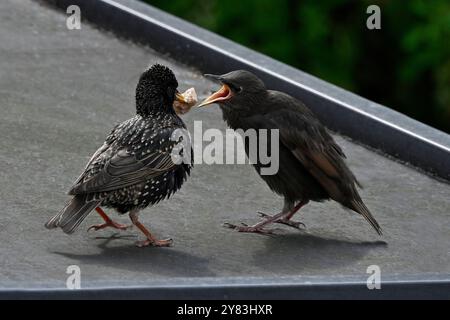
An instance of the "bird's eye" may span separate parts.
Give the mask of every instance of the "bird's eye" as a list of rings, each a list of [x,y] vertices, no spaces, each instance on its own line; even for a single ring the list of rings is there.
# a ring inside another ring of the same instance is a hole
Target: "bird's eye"
[[[167,93],[168,97],[173,97],[175,95],[176,91],[174,88],[170,87],[167,88]]]
[[[240,93],[242,91],[242,87],[234,85],[234,84],[229,83],[228,85],[233,92],[236,93]]]

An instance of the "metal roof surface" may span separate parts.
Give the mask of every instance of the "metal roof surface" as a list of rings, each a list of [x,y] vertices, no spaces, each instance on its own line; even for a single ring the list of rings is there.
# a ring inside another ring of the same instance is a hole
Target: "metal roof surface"
[[[109,230],[85,233],[87,226],[99,222],[100,218],[94,213],[87,218],[77,233],[69,237],[58,230],[49,231],[43,226],[47,219],[61,209],[67,199],[65,193],[114,124],[134,115],[134,89],[140,73],[146,66],[155,62],[166,64],[176,73],[182,90],[195,85],[201,100],[216,85],[204,79],[197,71],[155,51],[84,23],[81,30],[67,30],[64,14],[35,1],[0,1],[0,104],[2,112],[0,119],[0,202],[2,209],[0,216],[0,289],[15,288],[64,288],[67,279],[66,268],[70,265],[81,266],[83,287],[162,285],[210,281],[239,282],[244,277],[264,277],[274,279],[293,276],[298,282],[336,281],[346,278],[365,282],[367,266],[380,265],[383,277],[392,279],[449,277],[450,273],[449,243],[450,186],[442,182],[340,136],[335,137],[348,156],[348,164],[365,187],[360,194],[383,228],[384,234],[380,239],[362,217],[344,210],[335,202],[315,203],[306,206],[298,216],[308,227],[303,232],[281,226],[276,238],[234,232],[221,226],[225,222],[258,222],[257,210],[273,213],[281,208],[282,200],[272,193],[250,165],[196,165],[189,180],[174,197],[142,212],[141,219],[158,237],[174,237],[173,248],[136,248],[133,243],[141,234],[135,229],[119,233]],[[204,128],[226,129],[218,107],[191,111],[184,119],[191,129],[194,120],[202,120]],[[110,212],[112,217],[124,222],[129,219]]]

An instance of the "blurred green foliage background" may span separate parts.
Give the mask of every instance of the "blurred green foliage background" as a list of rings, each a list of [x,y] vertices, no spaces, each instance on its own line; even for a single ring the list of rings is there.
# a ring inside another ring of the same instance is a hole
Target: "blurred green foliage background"
[[[358,0],[155,0],[146,0],[148,3],[235,41],[372,100],[393,108],[414,118],[450,133],[450,0],[370,0],[366,1]],[[381,30],[370,30],[366,28],[367,6],[375,4],[381,8]]]

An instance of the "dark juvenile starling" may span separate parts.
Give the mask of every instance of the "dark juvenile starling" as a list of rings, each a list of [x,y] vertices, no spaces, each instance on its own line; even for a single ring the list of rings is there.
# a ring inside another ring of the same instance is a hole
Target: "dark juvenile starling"
[[[332,199],[346,207],[361,214],[381,236],[381,228],[361,199],[356,187],[360,185],[344,161],[345,155],[325,128],[308,108],[300,101],[285,93],[266,89],[264,83],[252,73],[242,70],[237,70],[220,76],[210,75],[204,75],[223,84],[220,90],[208,97],[200,106],[204,106],[215,103],[219,104],[223,114],[223,118],[232,129],[240,129],[244,130],[253,129],[279,129],[279,171],[273,175],[261,175],[262,165],[258,158],[254,166],[260,176],[268,185],[272,191],[284,197],[284,206],[281,212],[273,216],[260,213],[264,220],[252,226],[243,225],[239,226],[228,224],[226,225],[241,232],[272,233],[263,227],[273,222],[280,223],[298,228],[302,223],[291,221],[292,216],[310,200],[317,201]],[[248,156],[249,150],[249,140],[245,139],[245,148]],[[268,138],[267,151],[271,152]]]
[[[142,74],[136,87],[136,116],[115,126],[104,143],[93,155],[80,176],[69,191],[73,197],[60,212],[46,223],[47,228],[60,227],[66,233],[72,233],[92,210],[96,210],[104,220],[105,224],[95,225],[88,229],[98,230],[108,227],[124,230],[127,226],[112,221],[100,207],[114,208],[121,214],[129,213],[130,219],[146,236],[146,240],[137,242],[137,246],[170,246],[172,239],[158,240],[138,221],[138,212],[146,207],[169,197],[180,188],[190,172],[191,164],[174,164],[171,155],[172,149],[177,142],[170,138],[176,129],[186,129],[185,125],[175,112],[173,106],[175,100],[185,103],[182,95],[177,91],[178,83],[172,71],[167,67],[155,64]]]

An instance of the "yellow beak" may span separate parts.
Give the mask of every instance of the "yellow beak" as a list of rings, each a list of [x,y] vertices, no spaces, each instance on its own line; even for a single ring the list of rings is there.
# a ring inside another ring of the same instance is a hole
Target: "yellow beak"
[[[186,99],[184,97],[181,93],[177,91],[175,95],[176,101],[178,101],[182,103],[187,103]]]

